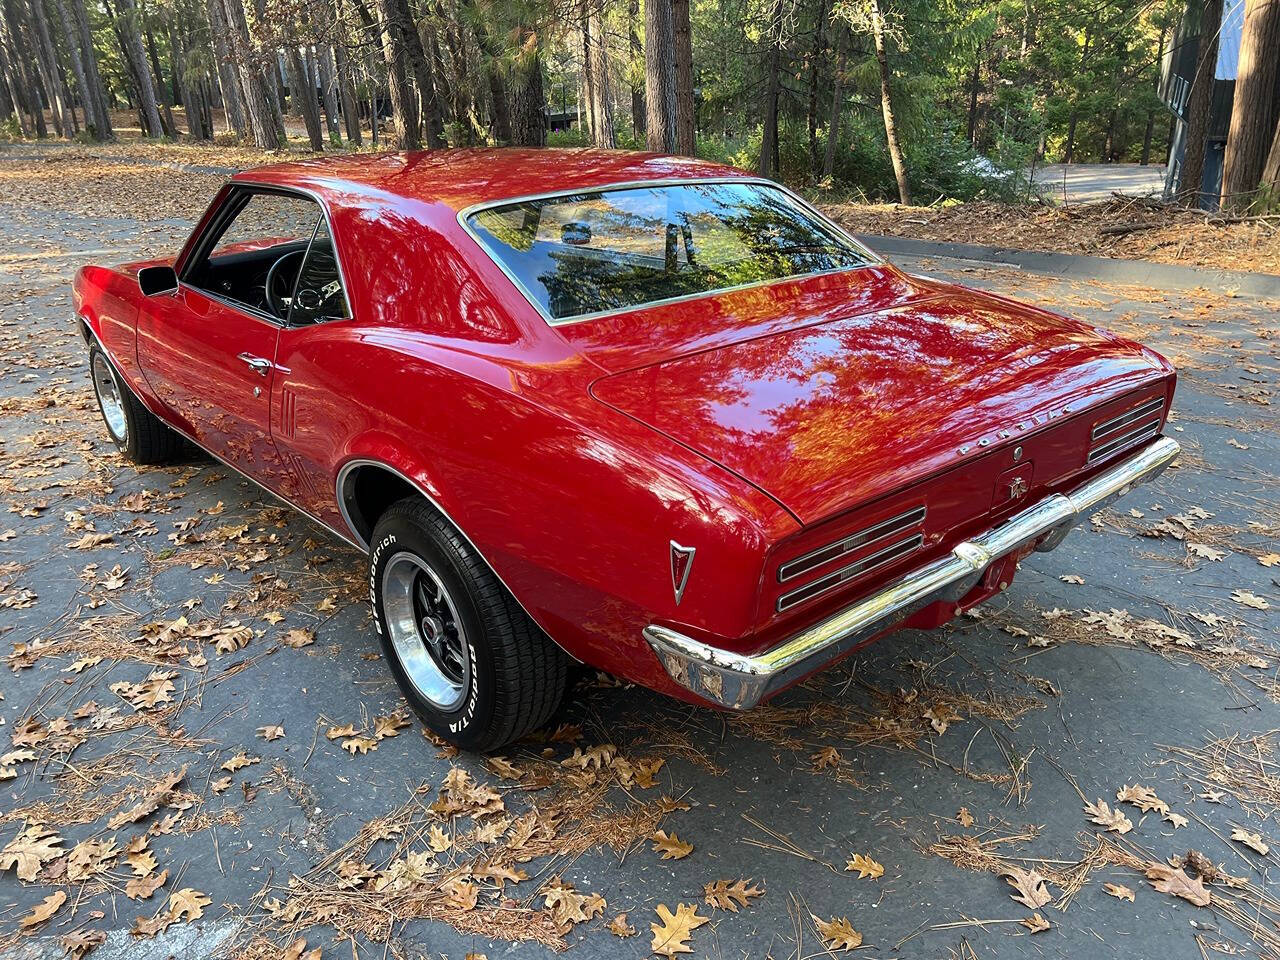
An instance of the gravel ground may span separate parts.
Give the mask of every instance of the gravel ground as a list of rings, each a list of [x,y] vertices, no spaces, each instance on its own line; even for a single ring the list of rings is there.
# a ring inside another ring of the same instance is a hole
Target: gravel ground
[[[1031,556],[1008,593],[940,632],[900,632],[753,714],[724,716],[585,674],[544,736],[512,747],[501,761],[454,755],[411,722],[381,660],[362,597],[363,557],[198,453],[170,468],[135,470],[113,452],[91,401],[83,348],[70,322],[69,282],[77,264],[172,250],[186,226],[168,207],[139,205],[154,220],[107,216],[51,174],[46,196],[0,199],[0,458],[0,648],[8,657],[0,687],[0,866],[0,956],[49,959],[100,941],[90,957],[312,956],[335,957],[535,957],[563,947],[582,957],[648,957],[658,913],[696,906],[692,957],[823,957],[845,917],[870,957],[1129,957],[1278,956],[1280,908],[1270,878],[1279,839],[1280,626],[1277,381],[1278,305],[1207,291],[1188,296],[998,271],[946,259],[902,265],[1042,303],[1145,339],[1182,369],[1172,433],[1186,449],[1176,468],[1071,535],[1056,553]],[[744,880],[757,889],[726,909],[708,904],[706,885]],[[678,860],[654,850],[657,829],[679,838],[665,844]],[[50,919],[20,926],[49,897]],[[1153,870],[1182,857],[1186,872]]]

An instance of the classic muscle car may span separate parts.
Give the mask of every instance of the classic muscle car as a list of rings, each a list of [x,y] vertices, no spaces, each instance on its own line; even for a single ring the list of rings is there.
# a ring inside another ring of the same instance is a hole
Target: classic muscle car
[[[546,722],[561,699],[573,660],[695,703],[745,710],[896,627],[934,627],[1009,586],[1021,557],[1055,547],[1075,522],[1168,466],[1179,446],[1161,434],[1176,383],[1172,365],[1147,348],[1046,311],[894,268],[786,189],[720,164],[626,151],[476,150],[377,155],[290,163],[239,173],[220,191],[175,259],[81,270],[73,298],[107,432],[131,461],[159,464],[190,440],[367,554],[371,607],[386,659],[408,700],[436,733],[470,749],[495,749]]]

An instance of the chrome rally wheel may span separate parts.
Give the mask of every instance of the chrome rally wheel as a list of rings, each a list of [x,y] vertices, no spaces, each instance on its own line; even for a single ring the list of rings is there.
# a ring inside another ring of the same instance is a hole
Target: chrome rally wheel
[[[378,519],[370,541],[369,578],[370,599],[383,655],[406,700],[435,734],[464,749],[483,752],[498,749],[549,721],[565,690],[568,658],[533,622],[469,542],[448,519],[422,497],[408,497],[389,506]]]
[[[469,647],[457,606],[439,577],[421,557],[407,551],[394,554],[388,559],[382,574],[383,610],[388,637],[407,677],[421,697],[437,709],[447,712],[456,709],[466,694],[471,676]]]
[[[113,439],[122,449],[128,445],[128,424],[121,392],[114,373],[103,352],[95,349],[92,356],[91,373],[95,392],[104,421]]]

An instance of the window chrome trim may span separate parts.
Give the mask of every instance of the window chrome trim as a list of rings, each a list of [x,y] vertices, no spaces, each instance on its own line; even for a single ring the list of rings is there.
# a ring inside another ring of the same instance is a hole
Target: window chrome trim
[[[225,187],[229,192],[207,223],[200,237],[190,237],[179,255],[182,261],[178,280],[183,283],[183,277],[188,271],[194,258],[201,253],[201,246],[207,236],[220,222],[220,216],[239,188],[246,188],[249,193],[269,193],[298,196],[313,201],[317,206],[328,230],[334,249],[334,255],[348,316],[342,319],[349,320],[356,319],[344,266],[341,246],[333,226],[331,213],[325,199],[321,193],[304,187],[284,186],[237,178],[228,181]],[[237,301],[221,298],[189,283],[187,287],[203,294],[212,296],[225,304],[253,310],[251,306],[241,304]],[[282,329],[299,329],[319,325],[314,323],[291,326],[286,320],[270,317]],[[316,232],[313,228],[312,240]],[[310,239],[306,249],[310,248]],[[179,265],[175,259],[175,268]],[[330,318],[330,322],[339,318]]]
[[[776,284],[848,272],[887,263],[882,257],[789,188],[770,179],[754,176],[722,176],[716,177],[665,178],[633,180],[531,194],[481,202],[466,206],[455,215],[458,223],[486,256],[508,279],[543,320],[551,327],[562,326]],[[671,297],[630,306],[608,309],[556,319],[545,310],[539,301],[495,253],[467,221],[471,217],[486,210],[540,200],[619,191],[685,185],[704,185],[708,184],[749,184],[771,188],[781,193],[793,204],[867,257],[867,262],[861,265],[797,274],[787,277],[755,281],[714,290]]]

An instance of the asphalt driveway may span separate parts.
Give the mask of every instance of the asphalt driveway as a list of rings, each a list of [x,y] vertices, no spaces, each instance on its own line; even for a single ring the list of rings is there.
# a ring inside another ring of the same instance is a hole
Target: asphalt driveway
[[[364,558],[199,454],[172,468],[137,470],[117,457],[97,419],[81,344],[70,321],[69,279],[79,262],[164,252],[181,223],[89,216],[73,197],[37,206],[0,199],[0,652],[0,955],[109,957],[308,956],[297,940],[326,957],[539,957],[564,948],[580,958],[652,956],[653,925],[696,957],[819,957],[861,941],[853,955],[875,957],[1198,957],[1280,954],[1280,897],[1270,875],[1280,837],[1280,643],[1280,534],[1277,304],[1207,289],[1190,294],[1040,276],[941,259],[902,265],[1050,305],[1144,340],[1174,358],[1182,371],[1172,433],[1185,447],[1177,467],[1071,535],[1056,553],[1030,557],[1005,596],[942,631],[897,633],[763,709],[739,717],[689,707],[585,673],[550,730],[488,762],[435,745],[407,715],[379,654],[363,598]]]

